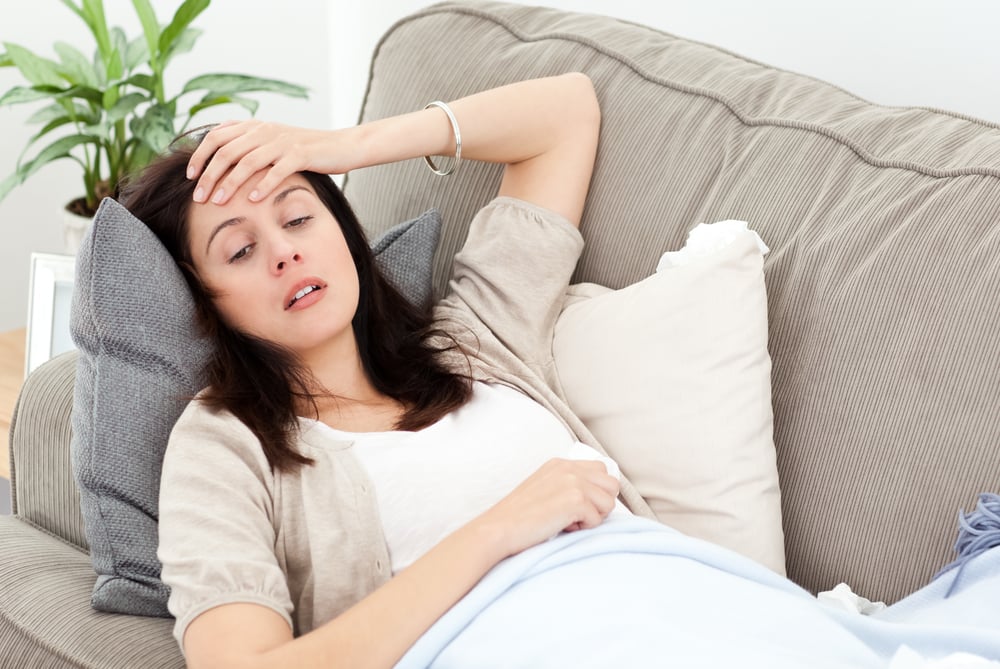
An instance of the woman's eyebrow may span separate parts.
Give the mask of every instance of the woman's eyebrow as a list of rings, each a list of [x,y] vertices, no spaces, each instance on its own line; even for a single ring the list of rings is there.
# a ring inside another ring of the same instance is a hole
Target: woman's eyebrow
[[[214,228],[207,242],[205,253],[208,254],[210,246],[217,234],[227,227],[245,222],[245,217],[239,217],[231,218],[224,221]]]
[[[287,197],[291,193],[297,190],[308,190],[305,186],[301,185],[293,185],[276,195],[273,200],[273,204],[277,205]]]
[[[212,242],[219,232],[230,226],[245,222],[245,216],[231,218],[224,221],[214,228],[208,240],[205,253],[207,254]],[[291,193],[297,190],[309,190],[301,185],[293,185],[277,194],[272,200],[272,204],[277,205],[287,197]]]

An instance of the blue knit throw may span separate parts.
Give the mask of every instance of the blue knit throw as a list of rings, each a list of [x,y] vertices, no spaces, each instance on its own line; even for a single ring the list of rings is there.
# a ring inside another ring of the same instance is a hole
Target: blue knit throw
[[[949,597],[955,591],[965,566],[975,557],[994,547],[1000,546],[1000,495],[991,493],[980,493],[976,510],[968,515],[961,511],[958,515],[959,527],[959,536],[954,547],[959,556],[936,575],[940,576],[957,567],[957,572],[945,596]]]

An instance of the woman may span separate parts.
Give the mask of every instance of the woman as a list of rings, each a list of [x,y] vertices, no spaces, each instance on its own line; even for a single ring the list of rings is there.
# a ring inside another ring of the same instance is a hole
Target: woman
[[[160,556],[178,636],[191,667],[316,666],[389,667],[496,563],[562,531],[598,526],[615,507],[620,483],[595,451],[575,441],[568,413],[545,383],[549,373],[536,354],[550,351],[552,324],[582,245],[577,231],[596,154],[600,114],[591,82],[582,74],[569,74],[510,85],[400,116],[338,131],[309,131],[253,121],[223,124],[210,131],[193,151],[179,149],[150,168],[121,198],[159,236],[183,269],[199,304],[200,318],[220,351],[209,372],[211,386],[190,404],[172,433],[163,469],[160,505]],[[506,164],[498,198],[479,214],[457,263],[451,293],[430,316],[412,308],[377,274],[354,216],[326,175],[427,155],[458,155]]]

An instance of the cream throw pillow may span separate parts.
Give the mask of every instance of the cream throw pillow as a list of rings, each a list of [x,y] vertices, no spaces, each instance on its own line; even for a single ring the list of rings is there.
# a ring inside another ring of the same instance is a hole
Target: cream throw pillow
[[[762,253],[755,232],[730,230],[729,241],[703,253],[666,254],[657,274],[618,291],[587,283],[572,286],[557,324],[553,346],[556,368],[570,406],[607,449],[662,522],[688,534],[728,547],[784,575],[784,550],[776,456],[772,438],[771,365],[767,347],[767,310]],[[673,267],[667,255],[686,263]]]

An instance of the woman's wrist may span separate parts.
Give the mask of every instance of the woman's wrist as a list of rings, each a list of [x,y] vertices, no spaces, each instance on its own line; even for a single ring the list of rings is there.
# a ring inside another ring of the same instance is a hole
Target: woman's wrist
[[[474,519],[458,530],[453,536],[467,545],[467,550],[482,556],[484,563],[488,563],[487,570],[516,552],[510,548],[510,533],[504,524],[494,517],[493,513],[488,511]]]
[[[453,131],[448,118],[440,109],[430,108],[365,123],[345,130],[350,135],[347,144],[353,149],[350,157],[351,169],[371,166],[418,158],[428,155],[451,155],[454,151]]]

